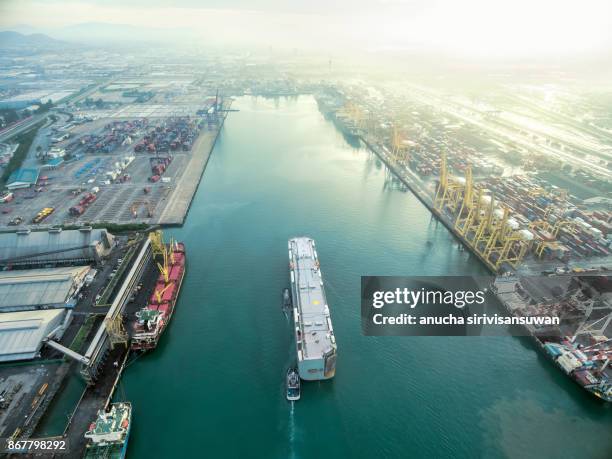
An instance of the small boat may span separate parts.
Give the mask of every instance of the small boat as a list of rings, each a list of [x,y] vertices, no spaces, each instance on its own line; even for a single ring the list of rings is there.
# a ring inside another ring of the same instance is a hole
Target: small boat
[[[290,292],[288,288],[283,289],[283,309],[288,310],[290,310],[292,306]]]
[[[286,396],[288,401],[296,401],[300,399],[300,378],[296,368],[291,368],[287,371],[286,384],[286,388],[287,392]]]

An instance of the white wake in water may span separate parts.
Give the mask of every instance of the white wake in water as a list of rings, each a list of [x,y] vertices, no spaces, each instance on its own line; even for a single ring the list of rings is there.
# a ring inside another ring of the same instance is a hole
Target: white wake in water
[[[290,404],[289,419],[288,429],[289,449],[290,455],[288,456],[292,459],[297,459],[297,455],[295,451],[296,430],[294,408],[295,410],[295,402],[291,400]]]

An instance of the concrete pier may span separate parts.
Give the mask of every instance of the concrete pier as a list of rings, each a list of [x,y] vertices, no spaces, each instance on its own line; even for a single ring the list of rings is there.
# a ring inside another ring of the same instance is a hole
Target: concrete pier
[[[219,127],[211,131],[203,132],[196,141],[193,148],[193,152],[181,177],[178,178],[171,193],[167,198],[165,206],[157,219],[153,222],[162,225],[182,225],[187,215],[188,211],[216,142],[218,136],[221,131],[226,116],[224,111],[224,115],[220,117],[220,123]],[[223,108],[229,109],[229,104]]]

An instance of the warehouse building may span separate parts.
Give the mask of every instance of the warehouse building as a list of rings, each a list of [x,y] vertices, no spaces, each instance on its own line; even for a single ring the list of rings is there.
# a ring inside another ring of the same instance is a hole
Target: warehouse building
[[[0,312],[26,311],[40,309],[75,307],[77,295],[83,286],[87,275],[92,269],[88,266],[8,271],[0,272]],[[0,314],[0,327],[3,327],[4,315]]]
[[[40,266],[97,263],[111,252],[114,240],[113,236],[104,229],[94,229],[88,227],[75,230],[63,230],[59,228],[54,228],[47,231],[32,231],[28,229],[7,233],[0,233],[0,267],[23,268]]]
[[[71,319],[71,311],[64,309],[12,312],[0,314],[0,362],[3,362],[32,359],[38,356],[44,341],[48,337],[60,339]]]

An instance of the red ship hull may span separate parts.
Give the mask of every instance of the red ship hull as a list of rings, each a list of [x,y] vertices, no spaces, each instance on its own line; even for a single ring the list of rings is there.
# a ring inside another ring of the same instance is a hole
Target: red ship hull
[[[135,351],[145,351],[154,349],[157,345],[161,336],[167,327],[173,315],[180,291],[186,268],[186,255],[183,243],[177,243],[168,266],[168,278],[167,283],[164,274],[160,274],[156,282],[155,289],[145,309],[162,312],[162,317],[154,330],[148,330],[144,325],[137,322],[134,325],[134,332],[131,343],[131,349]]]

